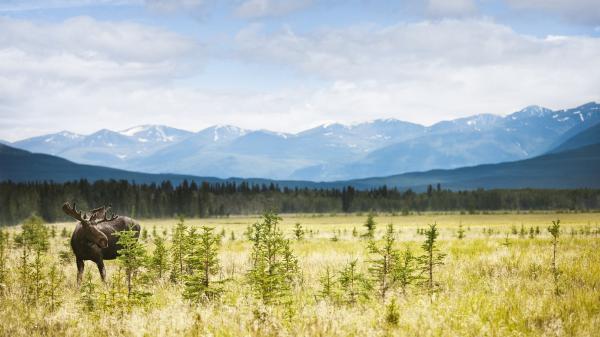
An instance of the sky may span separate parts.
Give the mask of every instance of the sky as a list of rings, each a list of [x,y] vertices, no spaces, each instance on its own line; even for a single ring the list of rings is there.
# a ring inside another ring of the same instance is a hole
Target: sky
[[[88,134],[103,128],[121,130],[135,125],[160,124],[195,131],[217,124],[230,124],[249,129],[296,132],[328,122],[353,123],[381,118],[393,118],[428,125],[439,121],[483,113],[505,115],[533,104],[555,109],[569,108],[600,99],[600,5],[597,0],[409,0],[405,1],[343,0],[0,0],[0,139],[11,141],[64,130]]]

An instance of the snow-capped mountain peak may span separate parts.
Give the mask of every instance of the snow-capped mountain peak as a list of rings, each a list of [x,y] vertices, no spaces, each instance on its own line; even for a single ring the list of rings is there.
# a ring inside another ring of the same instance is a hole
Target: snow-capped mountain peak
[[[513,160],[526,158],[543,153],[554,144],[600,121],[600,105],[594,102],[569,109],[552,111],[538,106],[530,106],[504,117],[496,115],[482,114],[440,122],[428,127],[391,118],[349,124],[329,123],[296,133],[284,133],[265,130],[247,130],[231,125],[215,125],[195,133],[159,125],[140,125],[116,132],[104,129],[87,136],[78,135],[67,131],[35,137],[13,143],[17,147],[31,151],[58,155],[76,162],[109,166],[145,172],[168,172],[226,177],[233,176],[245,176],[296,179],[323,180],[395,174],[401,172],[474,165],[502,160]]]
[[[182,139],[191,134],[190,132],[161,125],[140,125],[119,131],[119,134],[130,137],[141,143],[171,143]]]
[[[510,119],[515,120],[520,118],[543,117],[551,114],[554,112],[551,110],[540,106],[534,105],[530,105],[508,116]]]

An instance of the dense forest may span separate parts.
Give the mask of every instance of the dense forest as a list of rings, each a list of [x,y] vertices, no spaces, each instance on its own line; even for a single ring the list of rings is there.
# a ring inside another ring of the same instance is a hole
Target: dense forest
[[[247,183],[200,184],[184,182],[176,187],[167,180],[161,184],[137,184],[122,180],[99,181],[91,183],[85,180],[64,183],[42,182],[29,183],[0,182],[0,225],[10,225],[18,223],[33,213],[50,222],[67,220],[61,209],[64,201],[75,201],[81,210],[111,204],[116,214],[133,216],[139,218],[163,218],[178,215],[193,217],[227,216],[237,214],[257,214],[269,209],[284,213],[328,213],[378,211],[402,213],[428,211],[462,211],[467,212],[509,210],[600,210],[600,189],[552,190],[523,189],[517,190],[488,190],[454,191],[444,189],[439,185],[429,187],[426,192],[416,193],[410,190],[402,191],[385,187],[364,191],[348,187],[341,189],[299,189],[281,188],[275,184],[265,185],[251,185]]]

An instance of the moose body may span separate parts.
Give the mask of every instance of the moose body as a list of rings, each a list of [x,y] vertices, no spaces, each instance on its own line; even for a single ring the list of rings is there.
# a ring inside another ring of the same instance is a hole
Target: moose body
[[[69,215],[79,221],[71,237],[71,246],[75,256],[78,270],[77,279],[78,286],[80,284],[84,270],[84,261],[89,260],[94,262],[97,266],[102,280],[106,281],[106,272],[104,264],[104,260],[112,260],[118,257],[118,251],[122,248],[117,243],[119,237],[114,234],[121,231],[132,230],[136,232],[136,238],[139,237],[140,229],[140,225],[134,220],[128,217],[122,216],[112,216],[110,219],[105,216],[110,208],[104,207],[98,208],[91,211],[92,215],[88,219],[75,209],[75,205],[71,206],[66,202],[62,209]]]

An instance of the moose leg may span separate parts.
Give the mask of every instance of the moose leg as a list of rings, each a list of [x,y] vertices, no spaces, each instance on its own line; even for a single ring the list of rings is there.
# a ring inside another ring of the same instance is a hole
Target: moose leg
[[[106,282],[106,270],[102,259],[100,259],[94,262],[97,264],[97,265],[101,278],[104,283]]]
[[[78,273],[77,271],[77,286],[79,287],[81,283],[84,270],[84,261],[81,259],[77,258],[76,261]]]

